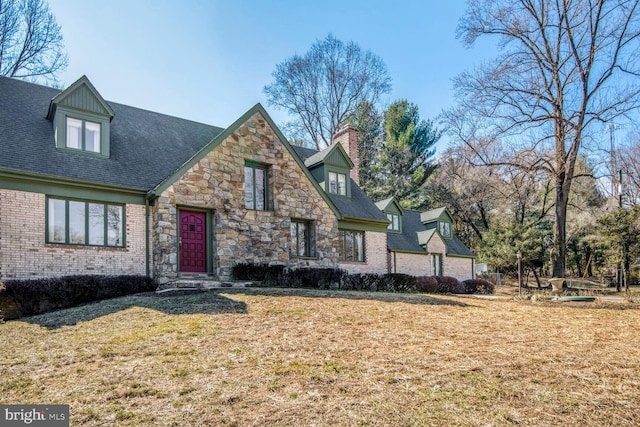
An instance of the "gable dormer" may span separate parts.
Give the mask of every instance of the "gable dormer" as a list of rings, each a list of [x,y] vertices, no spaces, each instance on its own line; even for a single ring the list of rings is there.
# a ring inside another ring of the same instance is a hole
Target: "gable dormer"
[[[341,144],[334,143],[325,149],[317,153],[306,159],[305,164],[316,179],[328,194],[351,198],[351,185],[350,172],[354,165],[345,151]]]
[[[387,228],[388,232],[402,233],[402,217],[404,214],[404,210],[393,196],[392,198],[386,199],[376,203],[376,205],[380,210],[386,214],[388,219],[390,223]]]
[[[453,233],[452,228],[453,222],[453,218],[445,207],[421,213],[420,219],[427,229],[437,229],[444,239],[453,239]]]
[[[113,110],[97,91],[86,76],[82,77],[57,95],[51,100],[47,117],[53,124],[56,147],[60,150],[102,157],[109,157],[110,149],[110,123],[115,114]]]

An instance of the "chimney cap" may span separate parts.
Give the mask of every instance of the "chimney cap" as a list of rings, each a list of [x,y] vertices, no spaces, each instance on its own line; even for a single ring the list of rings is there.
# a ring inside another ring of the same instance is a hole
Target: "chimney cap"
[[[358,130],[356,127],[349,123],[342,123],[338,128],[338,132],[346,129],[350,129],[358,131]]]
[[[359,135],[359,130],[354,126],[350,124],[346,123],[345,123],[340,126],[339,126],[337,130],[334,134],[332,138],[333,142],[337,138],[345,133],[350,132],[354,132]]]

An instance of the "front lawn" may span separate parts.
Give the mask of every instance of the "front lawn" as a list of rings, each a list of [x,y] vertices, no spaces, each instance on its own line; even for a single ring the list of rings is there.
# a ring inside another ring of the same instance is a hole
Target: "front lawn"
[[[200,426],[214,425],[377,426],[599,425],[640,426],[640,311],[637,302],[559,303],[426,295],[252,288],[160,297],[152,294],[124,297],[0,324],[0,403],[69,403],[72,425],[151,425]]]

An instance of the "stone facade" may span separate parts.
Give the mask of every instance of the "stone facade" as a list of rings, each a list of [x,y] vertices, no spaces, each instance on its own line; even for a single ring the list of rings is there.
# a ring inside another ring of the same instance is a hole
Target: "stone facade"
[[[305,173],[259,111],[214,148],[164,191],[154,202],[152,232],[154,243],[155,276],[169,278],[177,276],[179,272],[177,233],[177,218],[179,208],[204,210],[210,213],[213,230],[211,244],[208,251],[213,261],[213,270],[208,273],[227,279],[236,263],[256,263],[281,264],[291,267],[336,267],[339,253],[338,222],[332,210],[318,193]],[[253,210],[245,208],[244,179],[245,161],[256,162],[267,166],[269,193],[268,210]],[[290,255],[291,240],[290,225],[292,219],[309,220],[314,232],[315,256],[308,258],[295,258]]]
[[[146,275],[145,260],[145,207],[140,205],[126,205],[126,248],[114,248],[51,244],[45,244],[45,210],[46,198],[44,194],[7,190],[0,190],[0,280],[52,277],[76,274],[105,274],[110,275],[131,274]]]
[[[371,273],[384,274],[388,272],[387,261],[387,234],[378,232],[365,232],[365,252],[366,262],[349,262],[341,261],[338,267],[352,274],[363,273]]]

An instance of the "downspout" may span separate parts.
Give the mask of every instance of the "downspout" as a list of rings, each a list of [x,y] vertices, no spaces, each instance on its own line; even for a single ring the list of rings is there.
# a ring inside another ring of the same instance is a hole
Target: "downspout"
[[[393,273],[397,273],[397,252],[394,251],[393,254]]]
[[[146,276],[150,278],[150,252],[149,219],[149,199],[145,197],[145,260]]]

